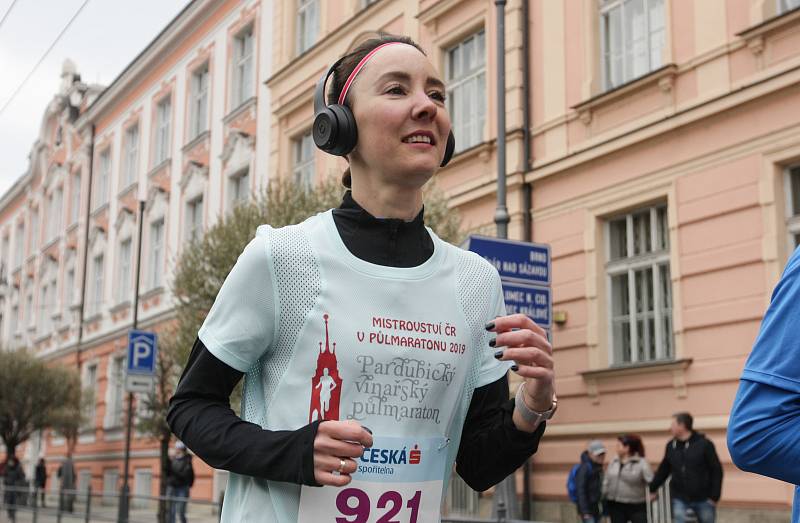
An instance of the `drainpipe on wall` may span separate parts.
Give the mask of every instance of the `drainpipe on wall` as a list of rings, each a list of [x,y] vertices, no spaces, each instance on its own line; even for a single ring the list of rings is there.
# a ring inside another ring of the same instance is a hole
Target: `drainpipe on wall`
[[[78,335],[76,349],[76,354],[77,366],[80,374],[81,364],[82,342],[84,325],[85,303],[88,260],[88,244],[90,225],[91,205],[91,201],[93,181],[93,163],[95,140],[95,124],[92,122],[89,149],[88,182],[88,187],[86,196],[87,202],[85,220],[85,225],[83,257],[83,268],[81,282],[81,294],[79,312],[79,316]]]
[[[522,199],[523,217],[523,241],[533,241],[532,226],[532,199],[533,183],[525,180],[526,174],[532,170],[531,119],[530,86],[531,82],[530,75],[530,39],[529,28],[530,24],[529,5],[529,0],[522,0],[522,49],[521,58],[522,62],[523,110],[523,183]],[[523,466],[523,491],[522,518],[529,521],[533,512],[533,504],[530,485],[531,477],[531,463],[529,458]]]

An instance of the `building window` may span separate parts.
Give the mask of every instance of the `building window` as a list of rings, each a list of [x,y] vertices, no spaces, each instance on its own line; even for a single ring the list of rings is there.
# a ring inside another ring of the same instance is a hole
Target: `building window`
[[[109,377],[110,388],[109,395],[109,413],[106,422],[106,427],[118,427],[122,425],[123,413],[124,385],[124,357],[115,357],[110,360]]]
[[[191,84],[190,130],[190,138],[191,140],[207,130],[208,126],[208,104],[209,70],[208,62],[192,73]]]
[[[37,210],[32,210],[31,213],[31,232],[30,230],[31,238],[30,242],[31,248],[31,253],[34,253],[38,247],[38,242],[40,233],[39,214]]]
[[[74,298],[75,276],[75,270],[71,267],[66,274],[66,280],[65,284],[66,286],[64,294],[65,304],[67,309],[73,305]]]
[[[86,409],[83,429],[85,430],[94,428],[95,423],[96,405],[96,393],[97,371],[97,364],[91,364],[86,367],[86,371],[84,385],[84,392],[86,400],[85,407]]]
[[[162,286],[162,280],[161,275],[163,264],[162,260],[164,248],[164,220],[161,219],[151,223],[150,228],[149,270],[150,280],[150,288],[156,288]]]
[[[170,137],[171,127],[171,97],[167,96],[158,102],[156,110],[155,148],[154,151],[154,165],[159,165],[169,158]]]
[[[48,313],[49,309],[48,302],[50,298],[49,293],[50,293],[49,286],[46,284],[41,287],[39,304],[38,309],[38,331],[40,335],[49,332],[50,328],[49,321],[49,315]]]
[[[111,165],[111,161],[110,148],[106,148],[99,156],[98,169],[95,188],[95,204],[94,208],[96,209],[108,202],[108,186],[110,177]]]
[[[117,303],[127,302],[130,298],[132,255],[132,240],[129,237],[120,243],[119,252],[117,291]]]
[[[484,138],[484,128],[486,116],[486,90],[485,30],[481,31],[467,38],[447,51],[447,79],[448,111],[451,116],[453,132],[456,138],[456,151],[461,151],[482,142]]]
[[[103,473],[103,492],[102,505],[112,505],[116,502],[118,494],[118,486],[120,475],[119,469],[106,469]]]
[[[800,0],[777,0],[778,4],[778,14],[783,14],[787,12],[795,9],[800,8]]]
[[[35,324],[33,314],[33,296],[32,292],[29,292],[26,297],[25,310],[25,321],[27,321],[29,327],[33,327]]]
[[[94,277],[92,298],[89,309],[92,314],[100,314],[103,301],[104,255],[101,254],[94,257],[93,262],[92,273]]]
[[[199,239],[202,234],[203,228],[203,196],[201,195],[187,202],[186,209],[186,240],[191,242]]]
[[[47,227],[47,238],[49,242],[54,239],[60,234],[63,206],[63,189],[59,186],[50,196],[48,208]]]
[[[601,0],[601,28],[604,89],[612,89],[658,68],[662,66],[662,50],[665,44],[664,0]]]
[[[800,165],[788,169],[787,175],[787,192],[788,196],[787,201],[788,206],[787,213],[787,229],[791,238],[790,243],[792,250],[800,245]]]
[[[242,32],[234,39],[233,74],[233,89],[232,108],[236,108],[253,96],[253,29],[252,26]]]
[[[319,31],[319,0],[298,0],[297,25],[297,54],[301,54],[314,45],[318,37]]]
[[[248,199],[250,193],[249,182],[249,167],[229,177],[229,207],[232,208]]]
[[[123,175],[123,188],[127,187],[134,183],[137,179],[138,160],[139,150],[139,130],[138,123],[128,128],[125,133],[125,153]]]
[[[80,208],[81,178],[80,173],[76,173],[72,175],[71,193],[70,216],[70,224],[74,224],[78,221]]]
[[[294,160],[293,169],[293,174],[294,182],[298,187],[302,187],[309,190],[312,186],[314,177],[314,145],[311,131],[293,140],[293,156]]]
[[[14,335],[19,335],[22,329],[19,320],[19,306],[15,303],[12,308],[11,315],[11,330]]]
[[[15,238],[15,242],[14,263],[15,268],[21,266],[24,258],[25,231],[24,222],[20,222],[17,226]]]
[[[134,470],[134,478],[133,493],[135,497],[131,502],[132,507],[139,509],[149,508],[150,500],[146,498],[152,495],[152,471],[148,468],[146,469],[138,469]]]
[[[632,364],[670,359],[674,357],[672,325],[672,298],[669,259],[670,254],[669,235],[666,206],[654,206],[612,219],[607,223],[608,241],[608,262],[606,266],[610,292],[611,330],[613,353],[612,362],[616,365]]]

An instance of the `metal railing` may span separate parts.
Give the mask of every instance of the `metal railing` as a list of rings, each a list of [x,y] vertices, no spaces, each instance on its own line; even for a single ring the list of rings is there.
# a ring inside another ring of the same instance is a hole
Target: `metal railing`
[[[20,521],[20,516],[25,515],[24,520],[34,523],[55,523],[82,521],[86,523],[105,522],[118,522],[118,509],[121,495],[118,491],[93,493],[91,488],[76,490],[63,489],[57,492],[50,492],[35,487],[23,486],[5,486],[0,497],[3,511],[10,521]],[[130,495],[130,523],[151,523],[156,520],[160,502],[165,502],[168,515],[173,503],[186,503],[187,518],[199,523],[218,523],[221,516],[222,501],[216,502],[177,497],[158,496]]]

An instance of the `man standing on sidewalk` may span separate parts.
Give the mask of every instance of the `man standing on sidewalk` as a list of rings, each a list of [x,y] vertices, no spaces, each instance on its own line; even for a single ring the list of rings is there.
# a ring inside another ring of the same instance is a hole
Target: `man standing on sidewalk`
[[[187,453],[185,445],[179,441],[175,445],[175,455],[170,461],[167,468],[167,496],[171,498],[170,507],[169,523],[176,523],[176,514],[180,514],[181,523],[186,523],[186,501],[189,496],[189,490],[194,481],[194,474],[191,459],[191,455]]]
[[[652,497],[671,474],[670,492],[672,497],[672,511],[675,523],[685,523],[686,513],[689,508],[694,511],[700,523],[714,523],[716,519],[716,505],[720,498],[723,472],[713,443],[702,434],[693,430],[693,417],[687,412],[674,414],[670,429],[673,439],[667,443],[664,457],[657,470],[649,487]]]

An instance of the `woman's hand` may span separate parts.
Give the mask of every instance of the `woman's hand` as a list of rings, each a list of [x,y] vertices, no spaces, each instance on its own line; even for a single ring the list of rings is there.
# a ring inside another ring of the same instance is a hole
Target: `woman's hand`
[[[545,412],[552,407],[554,395],[554,361],[552,355],[552,347],[547,338],[545,330],[524,314],[515,314],[497,318],[487,326],[487,330],[498,334],[490,345],[497,348],[496,358],[503,361],[514,360],[512,370],[525,379],[524,398],[526,405],[531,409],[538,412]],[[515,411],[514,422],[520,430],[533,430]]]
[[[364,448],[372,446],[373,442],[371,431],[355,421],[323,421],[319,426],[314,442],[314,458],[315,480],[319,485],[343,486],[348,484],[351,480],[350,474],[356,471],[357,464],[354,458],[358,458],[363,454]]]

